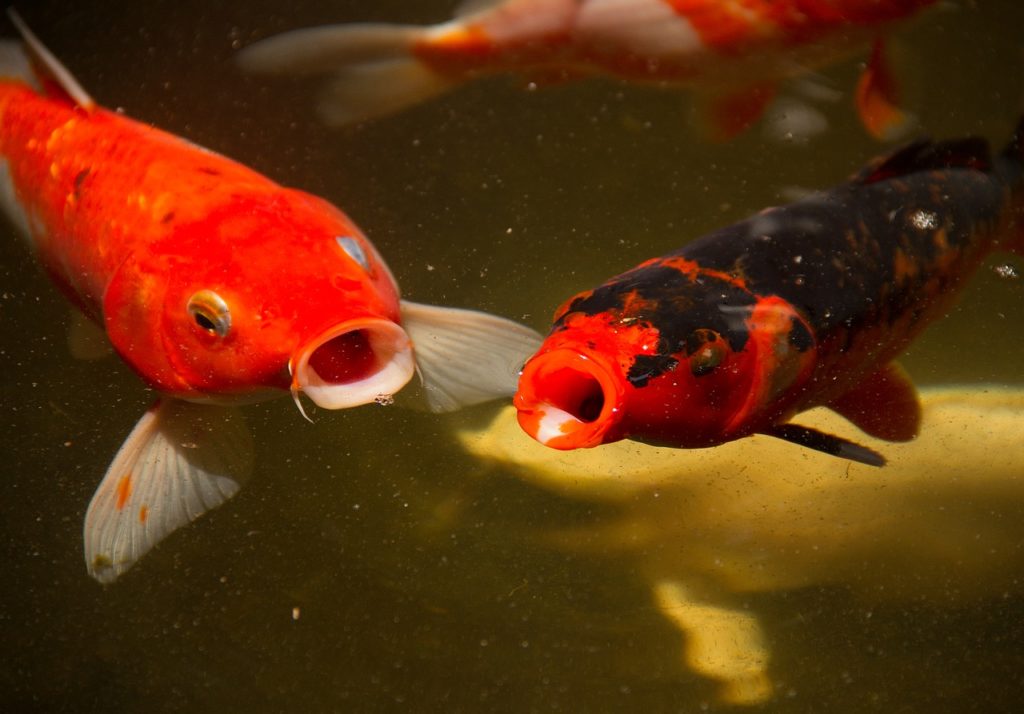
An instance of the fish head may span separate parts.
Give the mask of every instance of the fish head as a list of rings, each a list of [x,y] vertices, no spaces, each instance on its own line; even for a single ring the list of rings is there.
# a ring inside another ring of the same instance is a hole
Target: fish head
[[[727,279],[679,269],[675,266],[651,263],[610,281],[596,290],[577,295],[558,311],[552,331],[537,353],[525,364],[514,401],[520,424],[529,435],[548,446],[561,449],[590,447],[624,438],[677,447],[707,447],[748,434],[795,383],[808,377],[811,364],[801,321],[794,329],[793,313],[781,305],[769,304]],[[800,332],[800,350],[793,347],[792,332]]]
[[[306,393],[317,405],[332,409],[360,405],[396,393],[415,373],[411,342],[399,323],[398,287],[384,261],[358,228],[339,210],[317,198],[291,190],[275,201],[238,201],[230,208],[177,227],[165,240],[151,246],[154,250],[123,265],[108,291],[105,310],[108,332],[120,352],[153,387],[170,394],[192,400],[249,401],[282,389]]]

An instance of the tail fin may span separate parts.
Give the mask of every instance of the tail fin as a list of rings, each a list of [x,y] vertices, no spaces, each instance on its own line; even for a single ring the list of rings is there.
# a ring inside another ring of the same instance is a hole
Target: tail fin
[[[237,54],[236,61],[244,71],[263,74],[292,75],[321,74],[366,63],[395,59],[408,56],[414,43],[423,36],[424,28],[389,24],[357,23],[300,29],[275,36],[246,47]]]
[[[439,75],[411,57],[407,59],[371,63],[336,73],[321,92],[318,109],[321,119],[327,124],[333,126],[343,126],[395,113],[444,93],[454,86],[454,82]]]
[[[419,62],[412,54],[414,44],[425,36],[430,28],[365,23],[312,28],[290,32],[256,43],[242,50],[235,59],[245,72],[280,75],[331,75],[321,96],[320,113],[326,123],[337,126],[358,122],[396,112],[445,92],[454,85],[454,81],[438,74]]]

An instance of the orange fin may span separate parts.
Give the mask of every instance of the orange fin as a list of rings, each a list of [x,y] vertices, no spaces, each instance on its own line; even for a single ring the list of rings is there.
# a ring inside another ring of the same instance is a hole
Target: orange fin
[[[890,363],[870,376],[849,392],[827,406],[832,409],[870,435],[888,441],[909,441],[917,436],[921,420],[921,409],[916,389],[905,371],[895,363]]]
[[[884,46],[882,40],[875,40],[869,62],[858,82],[856,89],[856,104],[861,121],[869,133],[876,139],[887,140],[895,138],[907,125],[910,118],[900,107],[899,89],[885,56]]]
[[[716,92],[698,96],[698,110],[702,133],[711,141],[724,142],[734,138],[752,126],[762,115],[776,94],[776,86],[772,83],[750,85],[739,90]]]

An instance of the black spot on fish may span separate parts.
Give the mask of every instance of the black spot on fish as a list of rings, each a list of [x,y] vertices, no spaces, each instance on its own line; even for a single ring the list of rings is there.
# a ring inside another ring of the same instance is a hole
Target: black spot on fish
[[[623,328],[656,329],[659,335],[655,354],[638,356],[627,378],[638,386],[645,385],[648,380],[674,368],[678,362],[673,355],[685,351],[693,335],[699,331],[709,340],[722,338],[734,352],[742,350],[750,337],[745,320],[757,298],[752,293],[726,277],[713,274],[684,272],[671,265],[655,262],[635,269],[614,278],[596,289],[573,300],[555,322],[554,329],[564,328],[565,322],[574,312],[589,315],[608,315]]]
[[[709,329],[726,339],[734,351],[742,350],[749,336],[743,320],[736,317],[756,301],[755,296],[740,286],[714,275],[698,275],[693,277],[670,266],[654,263],[622,274],[589,293],[574,300],[556,321],[556,329],[571,313],[578,312],[588,315],[609,314],[626,324],[647,325],[658,330],[660,337],[658,352],[664,355],[682,350],[686,340],[696,329]]]
[[[636,357],[634,363],[630,368],[627,374],[627,379],[634,387],[639,388],[647,386],[649,380],[662,374],[669,372],[677,366],[678,360],[669,356],[655,355],[641,355]]]
[[[202,173],[212,176],[221,176],[222,174],[220,170],[214,168],[206,167],[200,167],[198,170]]]
[[[165,213],[161,220],[161,224],[169,224],[174,218],[176,214],[172,211]]]
[[[74,181],[74,197],[76,201],[80,199],[82,187],[86,178],[88,177],[91,172],[91,168],[85,168],[76,174]]]
[[[793,317],[791,323],[791,329],[788,336],[790,344],[799,352],[806,352],[814,346],[814,338],[800,319]]]

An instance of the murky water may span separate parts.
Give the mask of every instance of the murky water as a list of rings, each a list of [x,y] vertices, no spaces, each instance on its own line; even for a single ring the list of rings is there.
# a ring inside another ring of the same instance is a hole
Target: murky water
[[[0,435],[4,575],[0,593],[0,711],[666,711],[729,710],[716,683],[683,663],[687,638],[651,592],[650,559],[689,548],[685,527],[635,548],[607,546],[607,526],[647,496],[596,499],[521,478],[521,472],[465,453],[454,433],[487,423],[495,406],[442,417],[378,407],[317,415],[310,426],[286,399],[246,408],[259,447],[256,477],[236,499],[169,538],[112,587],[102,588],[87,577],[81,555],[81,523],[89,498],[112,455],[153,396],[119,361],[75,362],[65,348],[68,308],[8,226],[0,246]],[[775,141],[764,125],[728,145],[704,144],[691,129],[687,96],[599,81],[526,92],[504,78],[486,81],[399,116],[345,131],[326,131],[312,117],[311,85],[243,80],[228,64],[233,44],[298,26],[361,20],[428,22],[448,17],[449,1],[250,2],[64,3],[38,0],[20,7],[26,19],[99,101],[208,146],[343,206],[377,243],[410,299],[489,309],[542,327],[562,299],[650,256],[783,199],[791,188],[829,186],[883,149],[862,134],[847,98],[859,68],[855,60],[830,67],[818,80],[844,93],[841,101],[814,105],[828,118],[828,131],[805,142]],[[767,711],[1014,711],[1024,691],[1024,481],[1012,479],[971,490],[970,434],[948,446],[946,460],[964,459],[961,491],[937,489],[928,501],[903,499],[856,543],[902,542],[903,563],[868,548],[851,552],[844,582],[807,577],[807,585],[723,591],[717,604],[756,618],[770,656],[771,699],[747,707]],[[1024,105],[1024,7],[1014,0],[942,6],[899,36],[900,67],[922,126],[938,137],[980,134],[1002,144]],[[920,384],[1024,385],[1024,285],[986,268],[976,276],[957,309],[920,339],[903,362]],[[975,513],[962,527],[964,541],[927,584],[918,581],[915,544],[943,542],[934,531],[892,531],[902,508]],[[971,568],[972,547],[997,556],[990,571]]]

